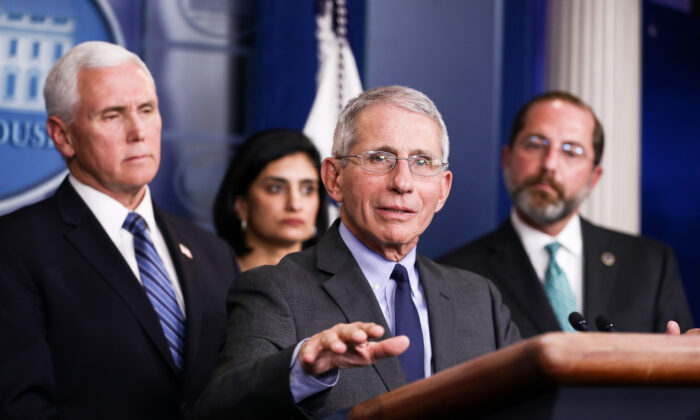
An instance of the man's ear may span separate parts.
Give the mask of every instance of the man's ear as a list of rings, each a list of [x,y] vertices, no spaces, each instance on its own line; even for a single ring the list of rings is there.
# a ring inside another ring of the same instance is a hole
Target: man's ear
[[[321,167],[321,179],[330,197],[336,202],[340,204],[343,200],[343,196],[341,186],[342,180],[340,162],[338,159],[330,158],[325,158]]]
[[[506,144],[507,145],[504,145],[502,149],[501,160],[501,166],[502,168],[506,168],[509,162],[512,150],[510,146]]]
[[[442,175],[441,173],[440,190],[440,195],[438,203],[435,212],[441,210],[445,203],[449,195],[451,188],[452,180],[453,175],[451,171],[446,170]]]
[[[47,130],[49,135],[53,141],[57,150],[63,155],[65,159],[70,159],[75,155],[75,151],[73,147],[73,140],[69,131],[68,124],[56,116],[49,116],[47,120]]]
[[[600,179],[601,175],[602,175],[603,169],[600,164],[599,164],[594,167],[594,168],[592,172],[590,184],[591,191],[593,189]]]

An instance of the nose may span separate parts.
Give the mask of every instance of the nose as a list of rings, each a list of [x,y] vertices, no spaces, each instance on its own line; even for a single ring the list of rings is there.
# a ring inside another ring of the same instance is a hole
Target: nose
[[[546,149],[543,158],[542,167],[548,172],[554,172],[560,162],[561,156],[560,150],[551,145]]]
[[[127,136],[129,141],[143,141],[145,138],[145,124],[142,120],[139,115],[130,114],[127,118],[128,130]]]
[[[286,207],[288,211],[296,212],[301,210],[301,195],[297,188],[289,188],[287,195]]]
[[[390,189],[400,194],[408,193],[412,192],[414,187],[413,183],[414,179],[407,160],[403,159],[401,160],[397,160],[395,166],[389,173],[390,178],[389,185]]]

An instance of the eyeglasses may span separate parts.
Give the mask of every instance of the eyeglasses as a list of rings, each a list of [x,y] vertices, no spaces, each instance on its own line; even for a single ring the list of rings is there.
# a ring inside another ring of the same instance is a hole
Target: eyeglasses
[[[535,155],[539,157],[544,156],[548,153],[551,147],[551,141],[544,137],[537,135],[530,135],[519,142],[524,152],[529,155]],[[563,142],[560,147],[560,151],[566,160],[577,162],[586,160],[585,150],[581,145],[574,142]]]
[[[406,158],[399,158],[395,155],[389,152],[381,151],[366,151],[358,155],[349,155],[337,157],[339,159],[356,158],[360,158],[360,163],[362,168],[370,172],[379,173],[386,173],[392,170],[398,160],[407,160],[410,171],[414,174],[420,176],[434,176],[439,174],[447,167],[448,163],[438,158],[427,155],[413,155]]]

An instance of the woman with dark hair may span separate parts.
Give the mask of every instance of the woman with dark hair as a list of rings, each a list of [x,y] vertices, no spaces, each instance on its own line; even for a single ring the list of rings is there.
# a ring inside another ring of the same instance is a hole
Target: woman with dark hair
[[[276,264],[287,254],[314,244],[327,227],[326,194],[320,180],[320,155],[308,137],[299,132],[275,128],[254,134],[241,145],[230,164],[216,198],[214,206],[214,221],[218,234],[232,245],[236,253],[242,271],[262,265]]]

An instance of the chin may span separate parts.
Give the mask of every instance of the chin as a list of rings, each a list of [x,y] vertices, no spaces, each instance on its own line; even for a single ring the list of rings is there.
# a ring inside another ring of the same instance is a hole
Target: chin
[[[388,232],[382,235],[381,242],[383,243],[397,245],[406,245],[411,243],[416,237],[415,233],[414,235],[415,230],[409,230],[411,231],[392,232]]]
[[[288,245],[293,245],[298,243],[302,243],[310,239],[312,235],[310,234],[291,234],[279,236],[275,239],[278,243],[282,243]]]

